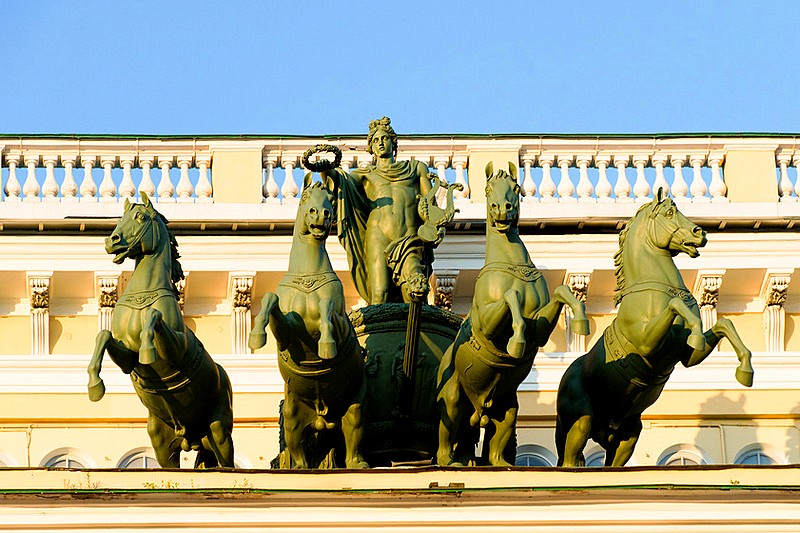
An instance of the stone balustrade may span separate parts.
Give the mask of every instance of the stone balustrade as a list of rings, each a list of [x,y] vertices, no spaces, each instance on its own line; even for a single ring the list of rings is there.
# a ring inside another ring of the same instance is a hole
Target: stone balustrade
[[[584,136],[480,135],[420,135],[400,137],[397,158],[422,161],[447,181],[461,183],[464,189],[455,193],[459,207],[484,203],[484,166],[492,160],[497,168],[510,161],[517,164],[524,203],[585,205],[590,204],[634,204],[648,201],[660,187],[680,203],[713,204],[736,202],[797,202],[799,150],[791,136],[746,135]],[[0,166],[2,170],[2,203],[114,203],[139,196],[141,191],[163,203],[213,203],[295,205],[302,192],[301,154],[309,147],[322,142],[339,146],[343,152],[342,167],[347,170],[372,163],[363,136],[331,137],[269,137],[215,136],[193,137],[73,136],[0,136]]]

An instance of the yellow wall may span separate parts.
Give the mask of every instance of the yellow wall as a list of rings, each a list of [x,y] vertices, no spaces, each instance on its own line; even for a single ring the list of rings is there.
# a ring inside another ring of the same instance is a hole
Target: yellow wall
[[[91,354],[94,346],[94,341],[98,331],[98,318],[94,316],[61,316],[57,317],[51,316],[50,323],[50,353],[55,354]]]
[[[3,336],[3,341],[0,345],[0,354],[5,355],[26,355],[31,353],[31,343],[32,339],[31,326],[31,318],[28,316],[0,316],[0,331],[9,332]]]

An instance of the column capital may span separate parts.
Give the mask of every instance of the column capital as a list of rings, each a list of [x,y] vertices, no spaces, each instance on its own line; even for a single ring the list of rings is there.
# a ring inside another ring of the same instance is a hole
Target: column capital
[[[716,307],[718,303],[719,293],[725,272],[725,270],[702,270],[698,272],[693,292],[697,300],[699,307]]]
[[[152,154],[139,154],[137,157],[139,166],[142,167],[146,165],[152,168],[155,164],[155,156]]]
[[[43,271],[39,272],[26,272],[27,284],[27,289],[31,310],[42,309],[49,309],[50,305],[50,295],[49,291],[53,272],[49,271],[46,272]]]
[[[568,271],[565,275],[564,284],[568,286],[576,298],[585,304],[588,294],[588,288],[590,283],[592,272],[590,271],[578,271],[572,272]]]
[[[652,164],[655,166],[658,165],[666,166],[669,160],[669,155],[660,151],[659,153],[653,154],[651,157]]]
[[[170,168],[172,165],[174,160],[174,156],[170,155],[157,155],[157,165],[162,168],[165,167]]]
[[[467,165],[468,161],[468,156],[465,154],[461,155],[453,155],[452,158],[452,163],[453,167],[457,167],[460,165],[464,167]]]
[[[85,154],[81,153],[80,156],[80,162],[81,166],[85,166],[89,164],[93,166],[97,163],[98,155],[89,154]]]
[[[94,272],[95,284],[95,295],[97,302],[99,308],[113,308],[118,300],[120,279],[122,271],[108,271],[104,272]]]
[[[456,287],[460,270],[446,269],[434,271],[435,281],[434,300],[434,304],[441,307],[452,310],[454,292]]]
[[[229,275],[229,293],[231,300],[232,309],[251,309],[252,288],[256,272],[231,272]]]
[[[798,156],[789,151],[782,150],[776,155],[776,159],[779,165],[783,163],[787,165],[791,164],[792,160],[798,158]]]
[[[765,275],[760,293],[767,307],[774,306],[782,307],[786,300],[788,289],[794,269],[789,270],[774,271],[768,270]]]
[[[702,166],[706,161],[707,157],[705,153],[700,154],[697,153],[689,155],[689,159],[691,166]]]
[[[38,165],[41,157],[39,154],[25,153],[24,156],[24,163],[26,166],[31,164]]]
[[[611,154],[599,154],[594,156],[595,164],[599,166],[602,165],[607,167],[611,164],[612,156]]]

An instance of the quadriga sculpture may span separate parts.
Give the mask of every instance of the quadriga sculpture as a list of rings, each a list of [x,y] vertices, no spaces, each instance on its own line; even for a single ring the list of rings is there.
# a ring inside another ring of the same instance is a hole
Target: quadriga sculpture
[[[479,426],[486,429],[485,441],[488,445],[488,464],[495,466],[509,466],[508,458],[513,461],[515,450],[506,448],[515,431],[518,406],[517,388],[529,373],[539,347],[545,344],[555,327],[564,304],[569,305],[573,312],[572,330],[581,334],[589,333],[583,305],[565,285],[557,287],[550,301],[546,281],[532,262],[518,231],[520,188],[513,176],[517,175],[516,166],[509,164],[510,173],[500,170],[493,174],[490,162],[486,167],[487,187],[486,262],[479,275],[475,287],[473,305],[454,342],[443,356],[439,370],[439,402],[441,418],[437,459],[439,465],[463,464],[474,461],[474,446],[478,440]]]
[[[640,209],[619,236],[620,247],[614,258],[617,282],[615,300],[618,307],[617,316],[589,352],[572,363],[562,378],[558,391],[556,442],[560,466],[584,466],[582,450],[590,437],[606,450],[605,466],[624,466],[631,456],[642,428],[641,413],[656,401],[675,366],[679,362],[688,367],[701,363],[712,351],[723,336],[729,339],[741,363],[736,371],[736,379],[745,386],[752,386],[751,354],[739,337],[730,320],[721,317],[709,331],[703,332],[698,304],[686,287],[672,257],[682,252],[697,258],[699,248],[707,243],[705,232],[679,212],[674,202],[659,189],[653,201]]]
[[[119,298],[112,315],[112,330],[103,330],[97,335],[95,348],[89,367],[89,398],[98,402],[106,392],[100,374],[103,356],[106,351],[123,372],[130,375],[137,394],[149,411],[147,429],[159,464],[163,467],[179,467],[180,450],[198,450],[195,467],[234,467],[231,433],[233,424],[231,384],[223,368],[215,363],[192,331],[185,324],[178,304],[176,282],[183,278],[176,241],[165,217],[155,210],[146,194],[142,193],[142,204],[132,204],[126,199],[122,218],[105,244],[106,252],[115,255],[113,262],[121,263],[128,258],[136,260],[136,266],[124,292]]]
[[[335,214],[334,206],[335,192],[319,182],[311,183],[311,173],[305,176],[304,189],[295,224],[287,274],[282,279],[275,292],[266,294],[249,336],[249,347],[256,349],[265,345],[267,324],[275,336],[279,353],[279,369],[285,381],[285,398],[283,406],[283,429],[288,456],[281,456],[281,467],[311,468],[330,467],[342,462],[335,451],[343,437],[345,450],[344,465],[348,468],[368,467],[361,454],[360,446],[363,431],[362,404],[365,389],[363,356],[353,328],[346,314],[343,287],[333,269],[324,246]]]

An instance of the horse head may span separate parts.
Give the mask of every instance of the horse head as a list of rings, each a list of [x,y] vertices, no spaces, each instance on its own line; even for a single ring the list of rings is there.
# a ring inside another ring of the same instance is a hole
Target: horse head
[[[323,240],[328,237],[335,213],[334,195],[324,183],[311,181],[311,173],[307,173],[304,179],[304,186],[297,216],[297,229],[301,235],[309,235],[316,240]]]
[[[702,228],[685,217],[678,209],[672,199],[664,196],[663,189],[659,188],[655,197],[649,206],[647,234],[648,241],[654,246],[663,250],[668,250],[673,257],[682,252],[693,258],[699,256],[698,248],[705,246],[707,242],[706,233]]]
[[[520,187],[515,178],[517,174],[517,166],[509,162],[509,173],[501,169],[493,173],[493,163],[489,161],[485,170],[487,181],[485,192],[487,205],[487,224],[496,229],[501,233],[507,233],[511,228],[516,227],[519,219],[519,201]]]
[[[113,262],[120,265],[126,258],[137,259],[144,255],[152,254],[157,251],[162,239],[167,238],[166,219],[154,209],[146,193],[142,193],[142,204],[131,203],[126,197],[124,205],[124,213],[112,233],[105,241],[105,248],[107,253],[115,255]]]

